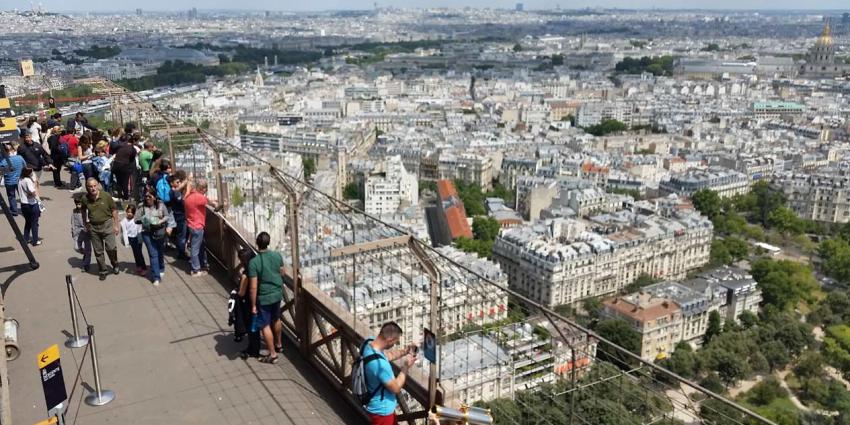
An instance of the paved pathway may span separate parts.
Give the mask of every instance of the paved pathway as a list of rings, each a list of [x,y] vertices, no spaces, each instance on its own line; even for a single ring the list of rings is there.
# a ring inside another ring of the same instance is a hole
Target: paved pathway
[[[60,346],[66,385],[73,398],[66,417],[69,424],[322,424],[361,424],[357,415],[289,344],[285,345],[286,355],[278,365],[263,365],[253,359],[245,361],[237,357],[243,345],[234,343],[226,322],[226,298],[231,284],[223,284],[214,277],[190,278],[183,265],[168,258],[162,285],[155,289],[146,279],[123,273],[100,282],[95,274],[85,274],[77,267],[80,255],[73,251],[69,233],[71,202],[69,193],[47,186],[42,189],[48,205],[42,220],[43,245],[33,249],[42,267],[31,271],[4,218],[0,215],[0,280],[5,290],[7,316],[20,320],[21,358],[9,363],[13,423],[31,424],[45,418],[45,406],[35,359],[39,351],[57,342]],[[87,320],[95,326],[103,386],[116,392],[117,399],[106,406],[94,408],[80,402],[93,383],[89,359],[82,364],[81,385],[71,388],[84,350],[63,347],[70,324],[64,275],[76,275],[78,292]],[[132,253],[121,246],[118,256],[124,266],[132,267]]]

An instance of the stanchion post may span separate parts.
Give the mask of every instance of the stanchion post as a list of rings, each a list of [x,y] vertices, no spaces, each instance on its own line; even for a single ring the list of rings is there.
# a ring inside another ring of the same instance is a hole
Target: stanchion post
[[[87,329],[90,345],[92,366],[94,377],[95,391],[89,394],[85,399],[86,404],[93,406],[100,406],[108,404],[115,399],[115,393],[110,390],[103,390],[101,386],[96,347],[95,334],[93,325],[88,325]]]
[[[69,273],[66,277],[66,283],[70,308],[72,327],[73,335],[66,341],[65,346],[69,348],[80,348],[86,346],[89,342],[89,337],[84,335],[80,337],[77,315],[77,309],[75,293],[75,289],[73,285],[73,279]]]

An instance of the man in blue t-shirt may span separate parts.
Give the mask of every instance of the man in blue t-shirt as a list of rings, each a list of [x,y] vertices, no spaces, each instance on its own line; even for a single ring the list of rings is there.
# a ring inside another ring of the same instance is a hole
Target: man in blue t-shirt
[[[396,396],[404,386],[408,369],[413,365],[416,359],[415,354],[415,345],[409,345],[404,349],[387,351],[397,344],[402,334],[401,328],[394,322],[390,322],[383,325],[377,337],[369,343],[364,346],[362,357],[365,358],[373,354],[378,354],[380,358],[370,361],[364,365],[364,371],[367,387],[374,392],[372,397],[365,407],[372,425],[396,425],[395,411],[397,404]],[[390,362],[394,361],[405,356],[406,358],[399,374],[395,376]]]
[[[0,159],[0,170],[3,174],[3,178],[9,205],[9,210],[13,216],[18,216],[17,196],[18,182],[22,171],[26,164],[25,160],[21,156],[17,155],[16,149],[10,143],[6,143],[4,147],[7,157],[4,159]]]

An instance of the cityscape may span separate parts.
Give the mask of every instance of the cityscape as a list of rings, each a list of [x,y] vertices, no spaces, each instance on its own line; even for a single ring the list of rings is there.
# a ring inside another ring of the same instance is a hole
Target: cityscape
[[[106,131],[135,125],[150,144],[193,180],[208,182],[207,232],[200,234],[211,259],[210,286],[175,304],[151,301],[156,312],[178,310],[191,301],[218,318],[206,324],[184,316],[163,340],[174,347],[191,338],[217,350],[221,376],[236,376],[237,348],[227,351],[232,329],[220,324],[230,289],[239,290],[237,247],[263,252],[261,231],[271,235],[270,251],[280,252],[283,299],[279,308],[288,358],[280,379],[253,372],[239,378],[246,389],[285,378],[295,370],[318,381],[309,421],[288,415],[289,407],[276,401],[267,416],[210,398],[211,416],[179,414],[164,396],[147,405],[161,416],[130,416],[130,406],[145,395],[121,399],[109,416],[72,406],[58,414],[70,423],[378,423],[371,403],[359,403],[352,383],[367,340],[396,324],[411,365],[388,361],[391,372],[407,376],[391,410],[401,424],[850,424],[850,10],[657,9],[650,2],[639,7],[405,7],[375,3],[369,10],[208,10],[200,4],[177,10],[51,10],[39,3],[0,5],[0,81],[17,124],[85,113],[87,125]],[[2,285],[6,315],[21,323],[22,359],[8,361],[5,408],[17,422],[45,418],[33,359],[48,337],[27,340],[28,326],[63,339],[68,328],[63,282],[55,314],[61,323],[39,318],[27,297],[37,297],[39,276],[26,272]],[[52,255],[70,251],[65,211],[48,203],[42,215],[45,241],[57,244],[39,254],[42,274]],[[11,229],[0,243],[0,274],[24,260]],[[99,294],[94,279],[77,284],[92,307],[117,303],[116,296]],[[70,350],[62,351],[65,383],[73,397],[79,363]],[[162,365],[191,364],[186,346],[153,354]],[[44,172],[40,183],[51,201],[74,205]],[[152,385],[167,374],[153,370],[112,386]],[[139,285],[140,299],[170,288]],[[78,272],[64,261],[50,272],[57,276]],[[143,285],[128,273],[108,284]],[[120,306],[101,321],[121,320]],[[137,317],[128,326],[156,326]]]

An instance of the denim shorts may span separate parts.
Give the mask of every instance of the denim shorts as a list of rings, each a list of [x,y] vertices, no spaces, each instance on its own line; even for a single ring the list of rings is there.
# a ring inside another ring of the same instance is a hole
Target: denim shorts
[[[280,318],[280,302],[267,305],[262,305],[258,307],[257,324],[257,329],[260,330],[269,325],[275,320]]]

